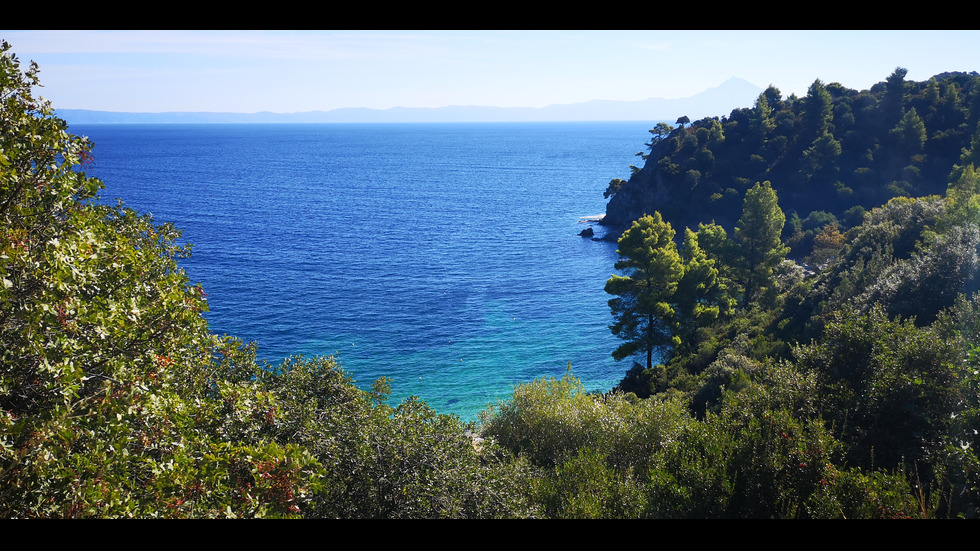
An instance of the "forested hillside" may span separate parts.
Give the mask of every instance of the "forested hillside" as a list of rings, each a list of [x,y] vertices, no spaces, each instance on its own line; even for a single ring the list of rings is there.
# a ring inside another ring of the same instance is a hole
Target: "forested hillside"
[[[627,181],[612,180],[606,223],[621,229],[619,274],[606,283],[616,321],[612,328],[636,360],[617,389],[650,400],[681,400],[706,427],[724,418],[731,447],[711,450],[689,441],[676,445],[705,464],[722,461],[731,493],[712,505],[716,515],[783,516],[789,495],[742,463],[756,454],[788,453],[768,466],[775,481],[805,476],[791,516],[814,514],[818,502],[847,484],[905,483],[912,510],[895,503],[858,514],[856,496],[833,498],[837,515],[975,516],[977,503],[978,323],[980,180],[975,168],[980,150],[979,107],[980,77],[960,73],[939,75],[923,83],[904,82],[904,69],[898,69],[884,82],[863,93],[815,81],[806,97],[782,99],[771,86],[751,109],[735,110],[729,118],[654,127],[646,164]],[[766,487],[770,493],[745,502],[745,494]],[[691,480],[674,489],[689,498]],[[696,497],[687,512],[708,506]],[[683,239],[661,239],[676,234],[674,227],[683,228]],[[793,430],[775,428],[786,422],[796,423]]]
[[[662,122],[651,130],[652,139],[628,181],[614,179],[606,193],[611,197],[604,222],[618,235],[639,217],[657,210],[674,226],[695,228],[700,223],[716,222],[730,232],[741,210],[742,197],[756,182],[771,181],[788,220],[782,237],[792,248],[791,256],[799,259],[809,253],[814,236],[829,224],[836,224],[841,231],[860,223],[863,212],[899,196],[914,197],[944,193],[952,165],[959,163],[962,150],[970,147],[980,120],[980,76],[976,73],[943,73],[923,82],[905,81],[906,70],[900,68],[869,90],[857,91],[836,83],[825,84],[818,79],[811,85],[806,96],[783,98],[779,90],[771,86],[760,95],[754,106],[733,110],[728,117],[707,118],[688,123],[680,116],[676,127]]]
[[[660,195],[670,200],[637,204],[650,211],[622,221],[618,274],[607,283],[614,331],[625,343],[612,353],[626,364],[620,389],[589,395],[573,375],[524,383],[469,427],[413,398],[389,406],[389,382],[383,377],[361,390],[333,358],[290,358],[274,366],[256,361],[254,346],[212,334],[202,314],[209,308],[203,285],[191,283],[177,262],[190,252],[177,244],[179,231],[126,208],[97,201],[103,183],[86,175],[92,143],[71,133],[49,104],[34,95],[38,66],[23,67],[6,42],[0,42],[0,516],[9,518],[148,517],[449,518],[680,518],[847,518],[976,517],[980,494],[980,302],[977,298],[980,234],[980,138],[969,144],[977,121],[972,76],[953,75],[923,86],[903,81],[900,70],[879,91],[856,93],[815,85],[812,101],[766,97],[774,105],[678,129],[656,128],[648,162],[628,183],[611,184],[610,224],[620,203]],[[851,98],[852,132],[873,121],[886,133],[851,144],[844,109],[815,107],[827,97]],[[717,224],[684,217],[680,205],[695,213],[703,200],[708,210],[729,216]],[[799,208],[832,189],[818,216]],[[801,230],[818,229],[809,248],[792,228],[801,216]],[[756,138],[749,169],[738,161]],[[927,128],[920,143],[913,110]],[[806,264],[788,260],[791,245]],[[948,115],[954,126],[929,127]]]

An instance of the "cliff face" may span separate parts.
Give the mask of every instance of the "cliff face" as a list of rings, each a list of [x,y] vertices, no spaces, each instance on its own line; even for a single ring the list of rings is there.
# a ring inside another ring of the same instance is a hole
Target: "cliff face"
[[[615,242],[627,228],[636,220],[655,211],[660,212],[664,219],[669,221],[677,232],[682,235],[683,228],[688,227],[695,231],[699,224],[714,222],[731,231],[740,212],[723,208],[723,204],[700,204],[690,188],[682,182],[665,178],[662,171],[657,168],[657,160],[669,154],[668,147],[674,147],[667,140],[663,140],[654,146],[643,168],[629,179],[616,194],[611,197],[606,207],[606,213],[600,223],[609,229],[603,239]]]
[[[645,168],[639,172],[633,175],[625,185],[608,202],[606,208],[606,214],[599,223],[610,228],[604,239],[615,241],[634,221],[656,210],[655,206],[669,203],[669,195],[663,184],[662,178],[658,178],[655,171]]]

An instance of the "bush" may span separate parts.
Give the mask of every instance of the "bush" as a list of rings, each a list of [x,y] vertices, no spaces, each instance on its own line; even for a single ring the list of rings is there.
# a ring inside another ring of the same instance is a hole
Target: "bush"
[[[625,394],[588,395],[580,381],[569,372],[560,379],[547,378],[520,385],[514,391],[512,398],[481,414],[482,433],[512,452],[527,458],[534,465],[551,469],[574,457],[585,447],[605,456],[610,466],[622,471],[632,468],[638,472],[644,471],[646,463],[653,452],[672,439],[691,420],[680,400],[632,400]]]
[[[319,463],[320,484],[305,514],[312,517],[369,518],[458,518],[534,516],[524,496],[530,471],[488,442],[476,444],[458,417],[440,414],[412,396],[394,408],[386,404],[389,390],[386,379],[377,380],[370,391],[360,391],[334,358],[295,358],[261,374],[261,382],[275,397],[277,421],[270,436],[277,442],[297,444],[310,451]]]

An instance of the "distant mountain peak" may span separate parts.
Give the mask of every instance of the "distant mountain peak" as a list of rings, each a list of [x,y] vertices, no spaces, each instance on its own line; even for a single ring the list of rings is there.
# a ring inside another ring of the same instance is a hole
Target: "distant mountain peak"
[[[669,99],[657,98],[635,101],[595,100],[572,104],[559,104],[538,108],[527,107],[449,106],[434,108],[395,107],[390,109],[343,108],[326,111],[311,111],[299,113],[274,113],[266,111],[255,113],[174,112],[162,113],[128,113],[65,109],[57,111],[58,116],[72,124],[245,123],[333,123],[406,122],[532,122],[670,120],[683,115],[695,118],[727,115],[732,109],[751,105],[763,89],[737,77],[731,77],[720,84],[690,97]]]

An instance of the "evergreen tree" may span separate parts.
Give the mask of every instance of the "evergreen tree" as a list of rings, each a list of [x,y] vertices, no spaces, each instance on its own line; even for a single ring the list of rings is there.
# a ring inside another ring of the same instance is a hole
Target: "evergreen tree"
[[[913,155],[919,153],[922,149],[926,141],[926,129],[924,123],[914,107],[905,113],[894,129],[890,133],[897,138],[899,146],[906,155]]]
[[[616,269],[626,271],[624,276],[614,275],[606,282],[605,291],[616,296],[608,302],[615,320],[610,328],[616,336],[626,341],[612,353],[617,361],[641,353],[645,354],[647,369],[653,367],[653,351],[677,344],[675,312],[672,302],[684,272],[683,263],[673,240],[675,233],[670,224],[663,221],[659,212],[639,219],[620,237],[618,253],[622,259],[615,264]]]
[[[955,82],[947,82],[943,88],[943,96],[940,104],[939,117],[943,126],[951,128],[955,128],[966,121],[969,109],[966,107],[966,103],[963,99]]]
[[[720,284],[729,289],[733,289],[734,277],[733,268],[737,263],[737,247],[728,236],[724,228],[716,223],[707,224],[701,223],[698,228],[697,237],[698,248],[705,253],[708,258],[716,261],[714,266],[718,271]]]
[[[825,86],[819,78],[808,88],[808,93],[804,100],[804,139],[808,139],[810,143],[833,129],[830,126],[833,116],[833,101]]]
[[[811,185],[824,183],[835,178],[838,172],[837,160],[842,155],[842,147],[840,142],[834,138],[830,132],[825,131],[814,140],[812,144],[803,154],[803,161],[801,168]]]
[[[882,105],[886,124],[890,126],[898,121],[902,115],[902,111],[905,99],[905,77],[908,70],[898,66],[886,80],[885,93]]]
[[[746,193],[743,206],[743,213],[735,228],[735,239],[739,248],[739,265],[737,269],[744,289],[743,302],[746,306],[757,298],[758,293],[772,284],[773,269],[784,259],[789,250],[781,241],[781,235],[786,217],[778,205],[777,196],[769,181],[758,183]]]
[[[679,283],[676,295],[676,305],[679,332],[682,340],[688,340],[690,334],[698,328],[711,324],[722,315],[728,313],[733,305],[727,293],[727,288],[720,278],[715,259],[710,258],[699,245],[698,234],[686,228],[681,253],[684,265],[684,274]]]
[[[938,81],[934,76],[927,83],[925,89],[922,94],[923,100],[923,104],[925,108],[925,114],[927,117],[933,117],[938,110],[940,101],[940,89]]]
[[[668,137],[674,129],[672,126],[664,122],[659,122],[654,128],[649,130],[652,136],[651,141],[645,144],[649,149],[662,140]]]
[[[757,99],[755,107],[752,112],[750,120],[751,122],[752,136],[757,146],[761,146],[765,141],[768,136],[775,128],[775,122],[772,117],[772,109],[764,92]]]
[[[603,195],[604,198],[609,198],[615,195],[622,187],[626,182],[625,180],[618,178],[613,178],[609,183]]]
[[[782,105],[782,99],[780,90],[771,84],[761,93],[765,97],[768,105],[775,111],[781,110]]]

